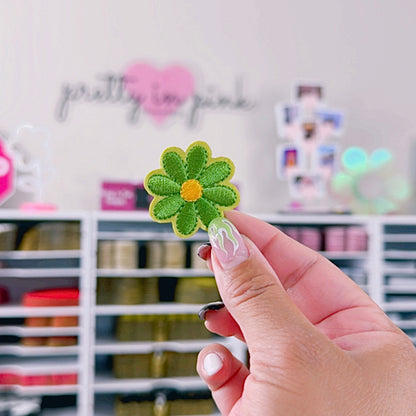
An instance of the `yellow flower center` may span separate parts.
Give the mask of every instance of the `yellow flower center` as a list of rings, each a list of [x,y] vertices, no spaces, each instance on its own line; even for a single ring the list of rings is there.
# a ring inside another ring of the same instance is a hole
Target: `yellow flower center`
[[[203,190],[202,186],[198,180],[194,179],[191,179],[184,182],[181,187],[180,194],[182,198],[183,199],[188,202],[192,202],[196,201],[202,196]]]

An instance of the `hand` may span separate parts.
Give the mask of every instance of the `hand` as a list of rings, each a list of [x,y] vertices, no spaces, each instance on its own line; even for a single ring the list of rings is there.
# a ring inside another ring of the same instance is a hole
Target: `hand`
[[[199,374],[209,387],[222,416],[403,416],[416,415],[416,351],[410,340],[356,284],[324,257],[296,242],[274,227],[259,220],[238,212],[228,212],[227,217],[230,221],[222,219],[214,220],[208,231],[212,248],[208,262],[215,275],[225,308],[215,311],[208,311],[205,316],[207,329],[224,336],[234,336],[246,342],[250,356],[249,369],[220,344],[205,347],[200,353],[197,366]]]

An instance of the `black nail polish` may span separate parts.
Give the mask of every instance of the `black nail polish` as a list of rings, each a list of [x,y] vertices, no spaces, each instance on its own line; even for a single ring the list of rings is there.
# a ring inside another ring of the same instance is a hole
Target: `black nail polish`
[[[197,254],[201,259],[206,260],[207,260],[208,254],[211,248],[211,245],[208,241],[207,243],[203,243],[199,248],[198,247]]]
[[[214,302],[204,305],[201,309],[198,314],[199,318],[203,321],[205,321],[205,316],[208,311],[216,311],[221,309],[225,307],[225,304],[221,301],[216,301],[218,302]]]

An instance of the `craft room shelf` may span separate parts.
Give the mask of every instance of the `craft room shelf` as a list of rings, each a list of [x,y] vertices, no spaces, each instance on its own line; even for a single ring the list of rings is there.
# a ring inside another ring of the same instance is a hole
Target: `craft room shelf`
[[[199,276],[203,277],[208,276],[214,276],[209,270],[187,269],[178,269],[168,268],[164,269],[158,268],[152,269],[136,269],[128,270],[106,269],[97,269],[96,273],[97,277],[161,277],[165,276],[172,277],[195,277]]]
[[[41,415],[62,415],[75,416],[88,413],[88,379],[89,317],[85,312],[89,309],[88,301],[91,251],[90,246],[90,229],[91,221],[87,213],[27,213],[16,211],[0,210],[0,223],[9,225],[14,233],[0,234],[0,286],[9,290],[9,302],[0,305],[0,374],[3,374],[0,390],[0,394],[8,396],[12,394],[18,397],[35,397],[40,396],[61,402],[63,397],[68,397],[75,403],[67,408],[46,408]],[[22,300],[25,293],[48,288],[63,288],[76,286],[81,294],[78,306],[49,306],[35,307],[22,305]],[[74,317],[79,322],[77,326],[42,326],[26,323],[27,318],[38,318],[42,321],[55,319],[56,324],[61,317]],[[26,344],[23,340],[60,340],[69,336],[73,345],[66,346]],[[7,385],[3,375],[12,374],[15,382]],[[14,246],[6,247],[12,241]]]
[[[17,268],[13,269],[9,268],[4,269],[0,270],[0,277],[23,278],[49,278],[72,277],[77,277],[81,271],[78,269],[66,269],[62,268],[50,269],[33,269]]]
[[[34,386],[16,384],[10,387],[1,386],[0,394],[7,392],[16,396],[75,397],[75,404],[61,409],[44,409],[42,416],[114,416],[114,403],[118,397],[163,388],[170,388],[181,391],[207,388],[197,375],[187,377],[139,378],[115,378],[110,364],[116,355],[147,354],[169,351],[177,353],[195,353],[212,342],[220,342],[229,348],[241,360],[246,360],[246,348],[237,340],[220,338],[120,341],[115,334],[116,323],[125,316],[134,315],[144,318],[184,315],[195,316],[204,302],[191,303],[173,298],[154,300],[155,280],[159,291],[163,285],[214,277],[208,269],[193,265],[192,254],[196,244],[207,241],[206,232],[199,232],[185,242],[186,264],[171,266],[148,263],[148,243],[171,244],[180,241],[172,232],[170,225],[153,223],[145,212],[128,212],[26,213],[3,210],[0,214],[0,223],[14,224],[25,231],[38,224],[52,224],[67,222],[80,225],[79,248],[53,249],[0,250],[0,286],[7,286],[12,293],[10,302],[0,305],[0,337],[11,339],[0,344],[0,355],[7,360],[0,360],[0,372],[7,366],[23,372],[41,363],[42,367],[65,368],[78,374],[77,384],[70,385]],[[257,215],[315,249],[339,267],[368,293],[411,338],[416,343],[416,216],[376,217],[338,215]],[[52,287],[63,287],[67,284],[76,285],[81,291],[79,306],[23,307],[16,292]],[[97,295],[103,296],[101,284],[113,284],[118,287],[130,279],[148,284],[150,299],[132,304],[98,303]],[[60,327],[42,326],[34,327],[24,326],[24,319],[28,317],[79,317],[78,326]],[[78,337],[77,346],[24,346],[15,340],[33,337],[61,337]],[[347,233],[352,230],[361,245],[365,235],[365,248],[345,243],[343,247],[329,244],[331,233]],[[109,242],[115,242],[121,254],[114,265],[100,264],[100,250]],[[131,259],[123,257],[123,250],[137,252],[137,264],[131,264]]]
[[[81,308],[77,307],[44,307],[30,308],[18,305],[7,305],[5,306],[0,306],[1,313],[1,317],[22,317],[35,316],[42,317],[44,316],[48,317],[57,316],[78,316],[81,312]]]
[[[36,327],[18,326],[8,325],[0,327],[0,335],[12,335],[21,337],[52,336],[74,336],[79,335],[80,331],[80,327]]]
[[[185,314],[194,314],[198,313],[202,306],[197,304],[184,304],[178,305],[174,304],[162,303],[160,304],[128,305],[100,305],[94,307],[95,315],[98,316],[108,316],[131,315],[153,315],[176,314],[184,313]]]
[[[203,269],[191,267],[189,250],[192,243],[207,241],[206,233],[200,232],[185,242],[179,241],[168,224],[156,224],[151,222],[147,214],[137,213],[104,213],[94,213],[92,226],[94,261],[92,274],[98,297],[101,291],[98,287],[102,279],[112,279],[115,284],[129,278],[154,283],[154,279],[158,279],[159,296],[166,296],[170,299],[161,299],[157,302],[134,304],[95,304],[92,309],[98,329],[92,344],[91,361],[95,363],[94,378],[92,384],[91,400],[93,401],[96,415],[113,414],[108,407],[114,406],[111,402],[105,407],[99,396],[104,394],[116,397],[165,389],[173,389],[179,392],[207,390],[206,386],[197,375],[193,367],[194,375],[185,377],[139,378],[116,378],[110,369],[102,364],[117,355],[142,354],[151,354],[166,351],[181,354],[196,354],[205,346],[213,342],[223,343],[241,359],[245,361],[246,355],[245,347],[237,340],[225,340],[220,338],[168,340],[162,342],[152,341],[118,341],[115,336],[109,338],[101,333],[106,322],[111,328],[118,319],[128,315],[147,316],[158,316],[162,319],[166,316],[181,316],[185,315],[196,316],[204,302],[185,303],[175,301],[174,295],[163,295],[161,279],[171,280],[175,284],[179,279],[208,278],[213,279],[213,275],[205,265]],[[149,253],[148,243],[159,244],[155,249],[161,249],[164,244],[172,243],[179,246],[178,258],[183,257],[182,262],[171,267],[167,264],[159,264],[160,258],[156,261]],[[115,254],[114,265],[108,264],[108,256],[100,255],[109,253],[111,243],[116,252],[121,243],[121,249],[138,253],[137,264],[129,264],[128,254],[121,252]],[[218,300],[214,298],[206,301]]]
[[[160,389],[171,388],[180,391],[206,389],[206,386],[202,380],[197,376],[193,377],[158,378],[147,378],[125,379],[116,379],[110,374],[106,374],[97,376],[94,383],[94,391],[97,393],[137,393]]]
[[[75,385],[51,386],[27,386],[13,385],[15,386],[4,388],[0,386],[0,392],[11,392],[19,396],[50,396],[73,395],[77,395],[79,392],[79,387]]]
[[[154,351],[172,350],[180,352],[197,352],[206,346],[215,342],[223,345],[231,349],[234,345],[234,341],[230,339],[224,339],[219,337],[217,338],[211,338],[203,340],[166,341],[164,342],[119,342],[113,339],[107,340],[96,340],[95,352],[100,354],[133,353],[145,354]]]

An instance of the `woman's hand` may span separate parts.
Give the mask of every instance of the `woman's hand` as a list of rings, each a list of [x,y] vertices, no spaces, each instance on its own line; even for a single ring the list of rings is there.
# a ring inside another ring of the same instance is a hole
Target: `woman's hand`
[[[410,340],[356,284],[324,257],[296,242],[274,227],[259,220],[238,212],[228,212],[227,219],[214,220],[209,229],[211,253],[205,250],[210,266],[214,272],[225,308],[205,313],[207,329],[224,336],[235,336],[246,342],[250,356],[250,369],[240,362],[224,347],[218,344],[210,345],[201,351],[198,362],[198,371],[209,387],[223,416],[405,416],[416,415],[416,352]]]

